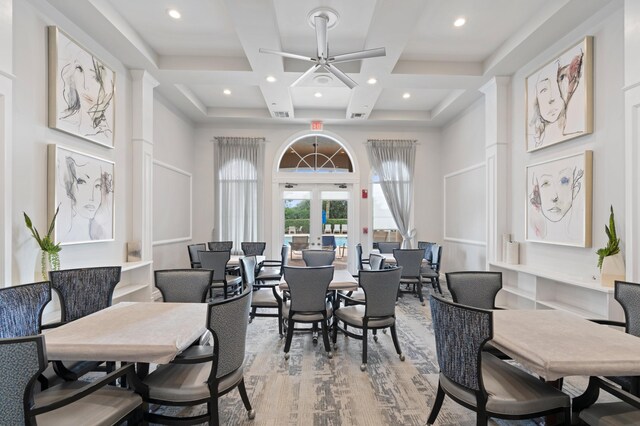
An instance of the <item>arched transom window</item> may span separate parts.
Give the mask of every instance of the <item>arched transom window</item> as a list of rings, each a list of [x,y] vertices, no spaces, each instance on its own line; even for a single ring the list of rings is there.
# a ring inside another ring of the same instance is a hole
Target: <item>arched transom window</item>
[[[316,134],[302,137],[293,142],[285,151],[281,159],[279,166],[279,171],[288,172],[325,173],[353,173],[353,166],[351,160],[345,149],[340,143],[333,139],[323,135],[314,135]]]

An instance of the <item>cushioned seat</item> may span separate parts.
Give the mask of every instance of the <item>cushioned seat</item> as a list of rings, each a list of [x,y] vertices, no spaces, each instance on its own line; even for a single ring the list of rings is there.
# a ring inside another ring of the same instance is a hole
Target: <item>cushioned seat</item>
[[[624,402],[615,402],[611,403],[598,403],[585,410],[581,411],[579,417],[588,424],[594,426],[617,426],[640,425],[640,409],[634,407]]]
[[[338,319],[346,321],[349,325],[361,328],[363,325],[363,318],[365,314],[365,305],[353,305],[338,309],[335,314]],[[373,319],[368,322],[368,326],[371,328],[382,327],[389,327],[395,323],[395,318],[391,317],[381,319]]]
[[[242,277],[240,276],[231,275],[227,275],[226,274],[225,279],[227,286],[231,287],[232,286],[236,286],[242,283]],[[211,286],[215,288],[222,288],[224,287],[224,283],[222,282],[213,282]]]
[[[292,317],[293,321],[306,322],[323,321],[323,316],[321,312],[308,312],[310,313],[302,312],[296,312]],[[290,303],[284,301],[282,309],[283,313],[283,318],[289,318]],[[328,318],[332,316],[332,308],[330,303],[327,303],[325,312]]]
[[[486,408],[490,412],[508,416],[524,413],[545,411],[549,406],[560,407],[570,407],[569,396],[557,390],[535,377],[487,352],[482,352],[482,377],[488,397]],[[452,395],[469,404],[476,405],[476,396],[474,392],[453,382],[441,373],[440,380],[443,388]]]
[[[261,290],[255,291],[252,295],[252,306],[259,307],[269,307],[278,308],[279,302],[273,294],[271,290],[267,289],[265,290]]]
[[[260,271],[256,277],[256,280],[260,281],[279,280],[281,277],[281,267],[263,267]]]

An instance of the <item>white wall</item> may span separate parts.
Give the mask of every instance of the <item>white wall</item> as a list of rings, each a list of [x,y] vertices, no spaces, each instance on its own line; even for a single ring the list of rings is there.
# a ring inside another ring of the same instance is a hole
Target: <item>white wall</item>
[[[22,211],[28,212],[38,230],[44,230],[48,224],[47,211],[47,144],[58,144],[115,162],[114,184],[115,226],[115,241],[64,246],[61,253],[61,267],[66,268],[103,264],[119,264],[126,260],[126,242],[131,232],[131,213],[130,209],[131,191],[131,159],[130,80],[128,70],[105,49],[60,15],[46,16],[27,2],[19,1],[14,3],[14,51],[19,53],[14,56],[13,136],[13,184],[12,189],[13,217],[13,246],[12,284],[33,282],[38,247],[24,225]],[[116,73],[116,120],[114,150],[47,128],[47,25],[59,25],[72,37],[108,64]]]
[[[484,98],[480,98],[453,121],[442,129],[441,166],[441,173],[439,181],[441,187],[445,176],[485,162],[485,121]],[[443,247],[442,271],[479,270],[484,270],[486,259],[486,246],[457,242],[449,240],[444,240]],[[481,212],[486,206],[469,206],[469,208]],[[440,233],[439,242],[445,234]],[[486,235],[486,224],[483,234]],[[457,194],[447,194],[452,197]],[[485,186],[484,180],[481,186]],[[449,212],[450,215],[457,212]],[[441,208],[443,213],[445,208]]]
[[[610,204],[614,207],[619,235],[624,235],[625,213],[624,186],[625,182],[624,133],[623,60],[623,11],[619,9],[608,15],[597,14],[578,28],[572,31],[517,72],[512,81],[512,135],[511,166],[512,194],[511,213],[512,233],[515,240],[523,242],[525,238],[525,206],[526,200],[525,165],[536,163],[588,150],[593,150],[593,247],[587,248],[565,247],[547,244],[529,243],[522,244],[520,250],[521,263],[551,270],[575,273],[587,278],[598,274],[595,250],[607,244],[603,226],[608,223]],[[527,76],[557,54],[587,35],[594,35],[594,133],[554,145],[532,153],[526,153],[524,133],[524,81]],[[621,241],[623,253],[625,242]]]
[[[183,171],[193,174],[195,158],[194,153],[194,127],[192,122],[186,118],[162,97],[156,94],[154,100],[154,109],[153,113],[154,121],[153,133],[154,137],[154,159]],[[186,247],[192,240],[186,240],[168,244],[154,245],[153,250],[154,269],[183,268],[189,268],[190,265]],[[154,211],[154,226],[172,226],[173,216],[169,216],[169,221],[164,220],[166,212],[160,212]],[[195,202],[192,208],[192,212],[200,209],[200,197],[194,197]],[[184,218],[174,218],[179,221]],[[154,235],[154,241],[158,236]],[[159,219],[163,222],[158,224]]]
[[[348,144],[360,168],[356,170],[361,190],[369,188],[370,170],[364,143],[370,138],[385,139],[416,139],[419,143],[416,154],[415,195],[414,215],[417,234],[416,240],[436,240],[440,238],[442,221],[440,205],[442,190],[439,182],[440,170],[440,132],[436,129],[389,129],[354,127],[325,125],[325,130],[337,135]],[[273,207],[272,180],[274,173],[277,153],[292,135],[308,129],[308,125],[250,126],[235,128],[210,125],[200,127],[196,130],[194,155],[195,159],[194,192],[199,199],[198,208],[194,213],[194,242],[208,241],[212,238],[214,210],[213,175],[213,146],[212,139],[217,136],[265,137],[267,142],[265,152],[265,186],[264,190],[265,216],[262,226],[265,241],[269,242],[273,240],[271,221]],[[367,242],[367,237],[361,233],[361,227],[366,226],[372,227],[369,222],[371,205],[370,198],[365,200],[358,198],[358,224],[350,224],[350,228],[356,231],[357,241]],[[279,248],[274,248],[269,243],[267,249],[270,256],[279,256]]]

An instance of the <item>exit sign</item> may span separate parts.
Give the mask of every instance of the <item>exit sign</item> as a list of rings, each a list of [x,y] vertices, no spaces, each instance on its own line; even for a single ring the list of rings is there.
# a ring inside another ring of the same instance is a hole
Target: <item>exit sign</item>
[[[312,121],[311,124],[311,130],[318,131],[322,131],[323,129],[323,122],[321,121]]]

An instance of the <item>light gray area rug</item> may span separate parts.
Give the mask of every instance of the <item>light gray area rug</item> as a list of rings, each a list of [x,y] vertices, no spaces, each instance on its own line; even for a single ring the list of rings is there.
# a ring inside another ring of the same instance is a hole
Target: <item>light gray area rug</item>
[[[397,304],[397,325],[400,344],[407,359],[402,363],[395,351],[390,334],[379,333],[379,340],[376,344],[370,335],[367,372],[360,371],[361,357],[361,341],[339,334],[333,359],[328,359],[321,338],[317,345],[313,345],[311,333],[294,333],[290,358],[287,362],[283,357],[284,339],[279,339],[276,318],[256,318],[248,328],[245,380],[250,400],[256,412],[255,420],[249,421],[237,389],[220,398],[220,420],[223,425],[323,426],[356,425],[366,426],[381,425],[425,425],[436,393],[439,372],[428,302],[423,308],[416,297],[406,293]],[[446,398],[435,425],[475,425],[475,413]],[[575,394],[586,386],[586,379],[565,380],[564,391]],[[204,405],[192,408],[161,408],[161,411],[188,415],[204,412]],[[528,425],[545,424],[541,418],[527,421],[493,421],[489,424],[508,425]]]

